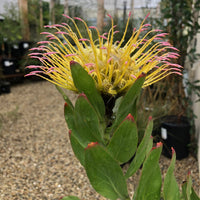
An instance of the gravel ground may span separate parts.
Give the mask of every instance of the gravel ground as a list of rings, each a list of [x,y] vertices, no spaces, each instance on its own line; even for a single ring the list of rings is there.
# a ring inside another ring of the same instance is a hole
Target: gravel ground
[[[53,85],[45,81],[27,82],[11,87],[11,93],[0,96],[0,174],[0,200],[56,200],[66,195],[75,195],[84,200],[96,199],[101,200],[106,199],[101,197],[94,191],[90,185],[83,167],[79,163],[74,156],[69,143],[67,126],[64,120],[63,113],[63,106],[64,102],[62,98],[58,93]],[[194,157],[190,156],[180,161],[177,161],[176,166],[175,175],[180,185],[186,178],[188,171],[191,171],[194,188],[198,193],[200,183],[197,162]],[[170,160],[161,155],[160,163],[163,176],[169,164]],[[139,171],[134,177],[129,180],[129,189],[134,188],[135,184],[138,179]],[[75,95],[70,93],[71,99],[75,99]]]

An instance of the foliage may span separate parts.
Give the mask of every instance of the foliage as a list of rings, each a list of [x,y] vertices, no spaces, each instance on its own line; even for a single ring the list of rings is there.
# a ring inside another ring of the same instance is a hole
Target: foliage
[[[183,196],[179,189],[178,185],[174,176],[174,170],[176,154],[172,148],[172,160],[165,177],[163,187],[161,172],[159,165],[159,160],[162,149],[162,143],[157,143],[154,147],[152,135],[153,123],[152,117],[146,120],[143,117],[143,123],[147,125],[142,137],[139,133],[137,124],[138,118],[137,106],[144,98],[139,99],[140,94],[142,89],[156,82],[172,73],[181,75],[181,66],[170,61],[171,58],[176,59],[178,54],[174,52],[175,48],[168,43],[162,40],[166,33],[151,34],[154,32],[159,32],[159,30],[152,30],[147,32],[144,37],[139,38],[141,32],[151,25],[143,23],[138,30],[132,30],[132,35],[126,44],[123,43],[127,33],[129,24],[130,14],[126,25],[124,33],[119,43],[114,43],[116,33],[113,18],[110,16],[112,26],[108,33],[101,35],[94,26],[88,27],[86,23],[82,19],[77,17],[74,19],[64,15],[74,26],[76,32],[72,31],[71,26],[65,23],[46,26],[50,28],[55,29],[56,33],[42,32],[49,39],[38,43],[43,45],[32,49],[40,52],[29,53],[30,56],[39,60],[44,65],[40,66],[36,65],[27,66],[28,69],[34,69],[27,76],[37,75],[57,85],[58,91],[62,94],[65,101],[64,111],[65,119],[68,125],[70,142],[75,155],[85,169],[90,182],[94,189],[103,196],[109,199],[114,200],[118,199],[125,200],[160,200],[162,197],[165,200],[174,199],[179,200],[186,195],[189,199],[191,192],[194,197],[198,197],[193,190],[191,182],[189,179]],[[141,173],[140,180],[132,198],[129,195],[127,185],[127,179],[141,169]],[[78,93],[79,95],[74,105],[60,87],[60,86]],[[127,171],[122,171],[122,165],[131,160],[131,162]],[[85,26],[85,31],[82,32],[76,21]],[[92,30],[96,31],[98,36],[98,40],[94,40]],[[72,196],[62,198],[64,199],[79,199]],[[155,92],[155,99],[163,96]],[[165,86],[161,86],[161,91],[165,91]],[[88,37],[82,35],[87,32]],[[146,38],[150,35],[150,39]]]
[[[11,50],[11,45],[16,44],[22,39],[21,30],[19,19],[19,17],[17,7],[14,3],[9,3],[5,5],[5,14],[2,14],[3,20],[4,21],[0,21],[0,42],[1,46],[7,44],[9,49],[9,55]],[[3,50],[4,52],[4,49]]]
[[[188,73],[187,70],[189,71],[193,66],[193,64],[197,59],[199,55],[196,52],[196,41],[195,37],[200,28],[198,21],[198,15],[200,8],[200,0],[195,1],[191,1],[185,0],[181,1],[175,0],[161,0],[161,19],[159,22],[160,26],[167,32],[170,33],[168,37],[173,46],[174,46],[180,50],[180,56],[178,60],[177,60],[179,64],[185,68],[184,73]],[[188,99],[185,92],[188,89],[186,88],[191,86],[187,80],[185,85],[183,84],[184,80],[180,79],[177,80],[175,76],[169,81],[174,84],[174,92],[170,94],[170,98],[173,98],[175,92],[177,95],[177,108],[174,109],[174,114],[187,115],[187,109],[192,110],[192,104],[187,102]],[[185,64],[187,60],[187,65]],[[184,107],[187,105],[189,107]],[[188,116],[189,117],[192,115]]]
[[[194,63],[194,59],[195,61],[197,57],[196,51],[196,47],[194,46],[189,49],[190,46],[192,41],[194,40],[197,33],[200,28],[200,26],[198,23],[198,13],[200,9],[200,2],[199,0],[195,1],[189,0],[191,1],[185,0],[181,1],[181,2],[177,0],[162,0],[161,7],[161,12],[163,19],[162,23],[164,24],[164,27],[169,34],[169,38],[173,45],[180,50],[181,54],[178,62],[183,66],[185,65],[186,57],[189,56],[190,63]]]
[[[102,98],[96,89],[94,81],[78,63],[71,62],[71,69],[73,80],[80,94],[74,106],[60,88],[58,88],[65,100],[65,118],[70,130],[70,138],[73,151],[85,169],[91,184],[98,193],[107,198],[113,200],[119,199],[126,200],[139,200],[143,199],[148,200],[158,200],[162,197],[166,200],[172,199],[177,200],[181,200],[181,196],[190,195],[190,190],[195,198],[189,198],[193,200],[198,197],[192,188],[192,186],[189,181],[182,195],[179,191],[179,188],[173,173],[176,159],[176,154],[173,149],[173,157],[164,180],[163,190],[163,194],[161,193],[162,185],[162,179],[159,164],[159,160],[162,149],[162,143],[158,143],[152,149],[153,141],[151,134],[153,127],[153,119],[149,118],[144,136],[139,145],[137,141],[138,135],[136,122],[133,116],[136,116],[136,110],[133,109],[139,95],[145,76],[137,79],[137,80],[119,102],[119,106],[115,107],[116,113],[111,125],[107,126],[108,125],[104,119],[105,107],[108,106]],[[141,177],[133,197],[129,197],[126,181],[132,175],[139,169],[142,164]],[[124,174],[120,165],[133,158],[127,171]],[[70,197],[64,197],[63,200],[72,198]],[[93,101],[92,96],[97,100]]]

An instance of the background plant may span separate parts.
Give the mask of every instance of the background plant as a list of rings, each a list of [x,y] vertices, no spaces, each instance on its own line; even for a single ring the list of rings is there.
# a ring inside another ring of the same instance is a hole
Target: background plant
[[[13,44],[16,44],[22,39],[21,30],[19,19],[18,11],[15,4],[14,3],[10,3],[10,4],[5,5],[6,14],[4,14],[1,16],[5,19],[2,21],[0,21],[0,42],[2,54],[8,53],[8,57],[11,57],[11,48]]]

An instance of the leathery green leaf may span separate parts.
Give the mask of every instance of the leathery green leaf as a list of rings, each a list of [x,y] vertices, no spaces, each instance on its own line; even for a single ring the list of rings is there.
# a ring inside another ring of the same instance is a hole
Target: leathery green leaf
[[[136,118],[136,102],[139,95],[146,76],[145,75],[140,77],[139,77],[131,87],[122,99],[120,103],[119,107],[116,114],[116,118],[112,127],[112,131],[116,131],[115,130],[126,116],[130,113]]]
[[[85,95],[84,94],[80,94],[76,102],[74,110],[74,128],[72,128],[73,133],[74,135],[78,140],[81,145],[85,147],[89,144],[88,143],[96,141],[100,143],[103,143],[103,131],[101,128],[99,119],[95,111]]]
[[[160,195],[162,182],[161,173],[159,166],[159,160],[162,149],[162,146],[159,142],[157,146],[157,147],[153,149],[150,152],[148,156],[144,162],[140,179],[138,187],[134,195],[133,200],[160,200]]]
[[[192,189],[191,194],[191,200],[200,200],[200,196],[199,198],[198,196],[194,190],[192,186],[191,191]]]
[[[68,105],[73,109],[73,105],[69,98],[68,97],[61,88],[62,87],[60,87],[56,85],[56,88],[63,97],[63,98]]]
[[[189,172],[188,174],[187,180],[182,186],[182,196],[183,200],[200,200],[200,196],[199,198],[198,196],[194,190],[192,186],[192,180]]]
[[[84,147],[80,144],[76,137],[74,137],[73,132],[72,133],[71,130],[69,135],[72,149],[75,155],[82,165],[83,166],[85,166],[85,151]]]
[[[73,116],[74,110],[72,106],[69,105],[71,104],[65,103],[64,108],[64,112],[65,120],[67,123],[69,129],[73,129],[72,128],[74,125],[74,117]]]
[[[86,148],[85,153],[85,168],[89,179],[91,184],[98,193],[107,198],[113,200],[119,199],[124,200],[129,199],[128,194],[126,182],[121,168],[119,164],[117,162],[105,149],[105,148],[98,144],[94,145],[94,146]]]
[[[104,101],[99,93],[96,88],[94,80],[92,78],[84,68],[78,63],[73,61],[73,62],[70,63],[70,65],[73,81],[75,86],[78,90],[81,93],[85,93],[87,97],[97,113],[101,121],[104,121],[105,109]]]
[[[150,151],[152,147],[153,143],[153,138],[151,136],[152,131],[153,127],[153,120],[150,118],[142,140],[137,149],[135,156],[130,165],[125,175],[126,178],[129,178],[131,176],[139,169],[143,162],[146,156]]]
[[[117,161],[121,164],[126,162],[129,161],[134,154],[136,150],[138,141],[137,127],[133,117],[129,114],[126,118],[115,131],[107,148],[108,148],[108,150]]]
[[[172,156],[173,154],[172,158],[171,163],[167,171],[164,181],[164,186],[163,190],[164,200],[180,200],[180,195],[178,183],[177,183],[174,175],[174,171],[176,158],[176,154],[174,150],[172,148]]]

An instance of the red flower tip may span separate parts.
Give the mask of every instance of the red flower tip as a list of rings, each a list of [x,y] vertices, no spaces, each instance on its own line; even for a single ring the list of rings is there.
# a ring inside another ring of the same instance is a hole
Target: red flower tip
[[[145,20],[149,17],[150,13],[150,12],[146,15]]]
[[[109,14],[106,15],[112,19],[112,16]]]
[[[78,63],[73,60],[70,61],[70,66],[75,64]]]
[[[188,171],[188,176],[190,176],[191,175],[191,171]]]
[[[85,150],[93,147],[99,144],[97,143],[99,142],[92,142],[90,143],[89,143],[87,147],[86,146]]]
[[[152,120],[152,116],[149,116],[149,121],[151,121]]]
[[[71,136],[72,131],[70,128],[68,132],[70,137],[70,134]]]
[[[128,16],[130,17],[131,15],[131,11],[130,11]]]
[[[134,117],[129,113],[125,119],[125,120],[129,120],[133,122],[135,122]]]
[[[138,79],[142,77],[145,77],[146,75],[146,73],[142,72],[138,77]]]

